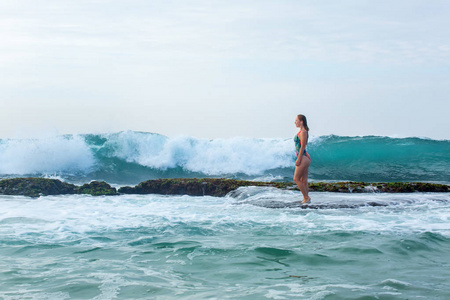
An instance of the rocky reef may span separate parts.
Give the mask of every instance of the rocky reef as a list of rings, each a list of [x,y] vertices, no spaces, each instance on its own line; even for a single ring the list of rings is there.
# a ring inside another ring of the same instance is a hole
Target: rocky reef
[[[164,179],[150,180],[140,183],[134,187],[122,187],[118,189],[119,193],[128,194],[155,194],[178,195],[205,196],[205,195],[212,196],[224,196],[228,193],[242,186],[272,186],[276,183],[258,182],[248,181],[228,179],[202,178],[204,179],[191,178],[187,179]]]
[[[9,179],[0,180],[0,195],[22,195],[32,197],[36,197],[50,195],[75,194],[106,195],[117,195],[117,190],[105,182],[100,182],[94,181],[88,184],[85,184],[81,187],[55,179],[37,178],[13,178]]]
[[[161,179],[145,181],[140,183],[134,187],[121,187],[117,192],[125,194],[153,194],[184,195],[201,196],[205,195],[216,196],[223,196],[236,189],[243,186],[262,186],[286,189],[299,190],[295,184],[288,182],[260,182],[239,180],[227,179],[214,179],[210,178],[198,179],[194,178],[192,179]],[[450,186],[441,184],[425,183],[414,183],[404,182],[382,183],[350,182],[334,182],[330,183],[318,182],[309,184],[310,191],[325,192],[356,193],[368,193],[372,192],[391,193],[426,192],[450,192]]]
[[[94,181],[93,181],[88,184],[85,184],[79,187],[77,187],[77,194],[89,194],[94,196],[107,195],[118,195],[116,188],[112,187],[107,183],[103,181],[102,182]]]
[[[76,186],[72,184],[66,183],[59,180],[52,179],[38,178],[12,178],[10,179],[5,179],[0,181],[0,194],[9,195],[21,195],[33,197],[38,197],[41,195],[48,195],[71,194],[76,194]]]
[[[247,186],[258,186],[273,187],[281,189],[286,189],[297,190],[296,185],[291,182],[259,182],[229,179],[211,178],[201,178],[161,179],[144,181],[133,187],[127,186],[119,188],[118,191],[107,183],[95,181],[79,186],[61,181],[56,179],[36,178],[12,178],[0,180],[0,195],[21,195],[33,197],[48,195],[74,194],[107,195],[130,194],[158,194],[171,195],[214,196],[221,197],[240,187]],[[433,192],[450,192],[450,186],[441,184],[414,182],[371,183],[361,182],[317,182],[309,184],[310,191],[325,192],[356,193],[369,193],[373,192],[388,193]]]
[[[356,182],[343,182],[327,183],[320,182],[309,184],[310,191],[325,192],[357,193],[377,192],[384,193],[400,193],[423,192],[450,192],[450,186],[441,184],[426,183],[418,182],[390,182],[378,183]]]

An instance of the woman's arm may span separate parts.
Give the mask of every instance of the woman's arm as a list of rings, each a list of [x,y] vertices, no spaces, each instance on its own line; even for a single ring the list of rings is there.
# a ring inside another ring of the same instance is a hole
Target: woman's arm
[[[302,161],[303,154],[306,148],[307,142],[307,133],[306,131],[302,131],[300,134],[300,138],[301,146],[297,160],[295,165],[298,166],[301,164],[301,159]]]

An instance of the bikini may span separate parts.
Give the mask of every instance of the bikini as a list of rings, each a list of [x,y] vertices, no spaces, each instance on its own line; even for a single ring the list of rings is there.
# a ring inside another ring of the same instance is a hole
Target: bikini
[[[301,133],[301,129],[294,138],[294,139],[296,150],[297,158],[298,156],[301,148],[301,144],[300,140],[299,135]],[[307,153],[305,148],[303,155],[307,156],[306,155]]]

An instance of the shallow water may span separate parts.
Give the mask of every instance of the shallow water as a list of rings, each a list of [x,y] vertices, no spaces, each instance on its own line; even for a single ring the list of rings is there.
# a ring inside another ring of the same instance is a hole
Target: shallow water
[[[330,204],[343,203],[360,203],[357,208],[325,209],[305,209],[298,207],[267,208],[265,203],[291,203],[299,198],[299,193],[266,188],[242,188],[231,198],[147,195],[130,195],[99,197],[77,195],[40,197],[36,199],[17,196],[0,196],[0,299],[212,299],[450,299],[450,193],[372,194],[311,193],[314,203]],[[387,205],[374,207],[363,204],[372,201],[376,201]]]

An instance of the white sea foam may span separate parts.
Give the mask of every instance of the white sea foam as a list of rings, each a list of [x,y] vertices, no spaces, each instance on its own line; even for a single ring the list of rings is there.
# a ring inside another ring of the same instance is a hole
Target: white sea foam
[[[149,195],[93,196],[81,195],[47,196],[35,199],[19,196],[0,196],[0,235],[5,255],[5,271],[12,279],[5,283],[0,291],[0,298],[17,299],[67,298],[65,294],[54,294],[56,285],[62,293],[73,287],[91,292],[91,299],[127,299],[140,296],[144,299],[152,289],[160,291],[162,298],[190,299],[201,294],[206,298],[225,297],[244,298],[250,294],[276,299],[306,298],[311,299],[325,299],[330,295],[390,295],[398,292],[406,299],[410,290],[409,282],[428,287],[431,273],[437,288],[443,287],[448,276],[439,267],[445,262],[445,242],[430,243],[430,247],[439,249],[435,252],[410,252],[404,257],[391,251],[405,239],[421,239],[425,231],[449,237],[450,196],[446,193],[417,193],[397,195],[387,194],[345,194],[312,192],[313,203],[332,203],[358,201],[382,201],[400,203],[384,207],[365,207],[354,209],[334,209],[306,210],[300,208],[272,209],[250,205],[238,205],[239,201],[231,197],[200,197]],[[255,193],[258,188],[249,188],[250,197],[260,199],[264,197],[282,201],[298,200],[301,193],[263,188],[261,193]],[[375,279],[354,278],[354,269],[360,267],[373,271]],[[411,268],[428,268],[421,273],[404,278],[403,265],[410,262]],[[345,253],[346,248],[361,248],[361,253]],[[21,289],[6,284],[20,279]],[[369,253],[364,249],[379,249],[384,253]],[[441,257],[428,258],[423,253],[432,253]],[[33,283],[42,280],[39,289],[35,289]],[[377,265],[387,261],[385,268]],[[422,260],[434,262],[425,264]]]
[[[184,136],[169,138],[160,135],[128,131],[109,136],[105,146],[111,149],[110,155],[145,166],[163,170],[176,167],[181,167],[188,171],[199,172],[209,175],[215,175],[241,173],[252,175],[262,174],[264,171],[272,169],[290,167],[295,156],[292,139],[264,139],[236,138],[207,140]]]
[[[0,174],[25,174],[44,173],[73,172],[86,171],[94,165],[95,161],[92,152],[81,137],[76,136],[65,137],[61,136],[47,138],[37,139],[7,140],[0,141]]]
[[[169,170],[172,176],[186,177],[191,172],[198,173],[202,176],[227,176],[244,177],[261,180],[276,180],[292,176],[295,158],[294,144],[291,138],[254,139],[240,137],[210,140],[186,136],[170,137],[146,132],[124,131],[124,132],[96,135],[45,137],[38,139],[0,140],[0,176],[34,174],[56,176],[63,178],[79,175],[83,177],[93,175],[90,179],[117,180],[129,183],[144,178],[159,176],[161,172]],[[432,141],[434,151],[428,151],[428,144],[418,143],[415,139],[400,141],[377,137],[362,137],[358,139],[331,135],[319,137],[311,136],[307,146],[314,160],[309,177],[320,180],[413,181],[448,182],[448,143]],[[414,156],[407,156],[418,147],[428,154],[417,161]],[[377,144],[376,151],[371,151],[375,142]],[[136,168],[137,164],[147,168]],[[91,171],[96,170],[95,176]]]
[[[282,180],[284,179],[283,176],[275,176],[271,174],[267,174],[267,175],[259,177],[257,177],[251,180],[254,181],[271,182],[273,181]]]
[[[438,232],[445,236],[450,236],[449,213],[449,195],[445,193],[430,194],[418,193],[401,195],[316,193],[311,193],[314,203],[333,203],[359,201],[396,201],[405,203],[383,207],[364,207],[357,209],[304,210],[300,208],[272,209],[251,205],[237,205],[236,200],[230,197],[219,198],[211,197],[136,195],[95,197],[79,195],[51,196],[34,199],[18,196],[0,196],[0,220],[1,226],[0,233],[35,239],[35,235],[27,235],[31,233],[40,233],[41,238],[53,240],[74,240],[88,232],[101,232],[126,228],[146,227],[161,230],[174,230],[178,224],[200,224],[205,230],[224,231],[236,230],[251,231],[253,224],[269,228],[282,228],[285,233],[295,235],[313,232],[343,231],[395,232],[399,233],[418,232]],[[262,195],[257,195],[261,200],[263,196],[289,202],[299,200],[299,192],[268,190]]]

